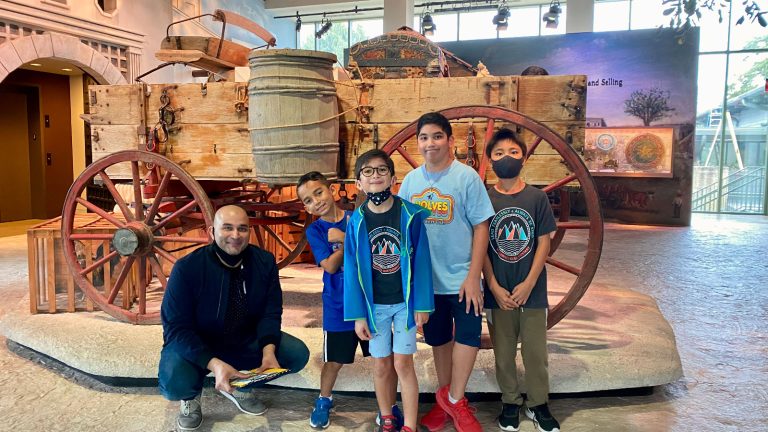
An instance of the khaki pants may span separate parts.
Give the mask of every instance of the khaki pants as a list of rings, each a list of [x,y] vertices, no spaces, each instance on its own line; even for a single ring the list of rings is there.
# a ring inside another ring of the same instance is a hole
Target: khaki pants
[[[502,402],[509,404],[523,405],[523,399],[520,393],[515,356],[516,358],[518,335],[521,342],[521,348],[527,392],[527,406],[532,407],[547,403],[549,390],[548,364],[546,334],[547,309],[518,308],[513,310],[490,309],[489,331],[494,348],[497,381],[502,392]]]

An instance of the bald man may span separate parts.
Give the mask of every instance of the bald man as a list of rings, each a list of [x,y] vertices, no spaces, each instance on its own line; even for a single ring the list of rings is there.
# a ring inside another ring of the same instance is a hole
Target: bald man
[[[245,210],[236,206],[225,206],[218,210],[209,233],[214,242],[187,255],[175,264],[168,282],[161,308],[164,340],[159,367],[159,387],[163,396],[172,401],[181,401],[177,425],[180,430],[196,430],[203,421],[200,397],[205,376],[211,371],[215,379],[215,388],[245,414],[260,415],[267,411],[266,405],[249,392],[235,390],[229,385],[232,378],[246,377],[238,371],[248,369],[287,368],[294,374],[306,365],[309,355],[306,345],[295,337],[281,331],[282,295],[275,258],[272,254],[249,244],[249,220]]]

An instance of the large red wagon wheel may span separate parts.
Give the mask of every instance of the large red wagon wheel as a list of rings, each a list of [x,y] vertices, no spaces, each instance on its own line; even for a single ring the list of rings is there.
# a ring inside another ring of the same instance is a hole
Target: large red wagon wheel
[[[99,160],[87,167],[70,188],[66,197],[62,217],[62,240],[65,258],[76,283],[95,304],[118,320],[139,324],[159,324],[159,307],[171,268],[178,258],[176,252],[190,249],[209,243],[209,238],[204,229],[213,223],[213,209],[203,189],[187,172],[170,160],[158,154],[139,150],[129,150],[114,153]],[[114,213],[103,210],[83,197],[86,186],[95,181],[101,183],[107,188],[120,211]],[[98,232],[74,232],[75,214],[88,211],[98,215],[110,226]],[[118,184],[128,184],[134,198],[126,201],[118,191]],[[153,192],[154,198],[145,202],[142,193]],[[155,298],[148,296],[149,288],[158,288],[150,293]]]
[[[485,142],[487,143],[493,134],[496,121],[514,125],[529,131],[536,137],[534,143],[528,147],[529,155],[533,155],[538,145],[543,141],[549,143],[563,159],[570,173],[564,177],[544,187],[545,192],[559,190],[561,199],[559,219],[557,223],[558,229],[554,236],[553,247],[547,262],[550,266],[568,273],[576,278],[564,297],[550,311],[548,317],[548,328],[552,327],[568,314],[576,305],[586,291],[596,271],[602,250],[603,228],[603,220],[598,196],[594,182],[582,160],[573,148],[567,144],[563,138],[543,124],[532,119],[519,112],[504,108],[488,106],[462,106],[439,111],[450,120],[469,119],[475,121],[480,118],[487,119]],[[566,230],[572,229],[589,230],[586,251],[581,265],[574,265],[566,263],[553,257],[554,250],[560,245]],[[578,182],[585,198],[589,221],[568,221],[569,206],[565,187],[575,181]],[[389,154],[396,151],[413,167],[420,165],[402,144],[415,136],[417,123],[413,122],[393,136],[382,149]],[[489,161],[482,157],[478,170],[484,178]]]

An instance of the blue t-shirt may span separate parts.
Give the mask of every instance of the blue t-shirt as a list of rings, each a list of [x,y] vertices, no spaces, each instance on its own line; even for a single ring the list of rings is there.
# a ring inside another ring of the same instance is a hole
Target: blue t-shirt
[[[430,249],[435,294],[457,294],[469,271],[472,247],[473,227],[491,218],[495,213],[485,188],[478,174],[472,168],[454,160],[449,167],[440,172],[428,172],[423,165],[407,174],[404,179],[398,195],[431,211],[431,216],[425,220]]]
[[[349,331],[354,331],[354,321],[344,322],[343,305],[343,267],[340,267],[334,274],[323,271],[323,291],[322,295],[323,309],[323,330],[332,332]],[[341,221],[333,223],[318,219],[307,228],[306,235],[317,264],[326,259],[341,246],[340,243],[329,243],[328,238],[328,231],[333,227],[345,232],[350,212],[345,212]]]

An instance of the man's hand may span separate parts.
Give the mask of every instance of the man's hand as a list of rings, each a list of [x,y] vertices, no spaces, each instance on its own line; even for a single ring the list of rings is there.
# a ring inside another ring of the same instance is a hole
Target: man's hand
[[[535,284],[523,281],[514,288],[510,296],[512,300],[518,305],[524,305],[529,297],[534,285]]]
[[[362,340],[368,341],[372,339],[372,335],[371,335],[366,319],[360,319],[355,321],[355,331],[358,337]]]
[[[337,228],[330,228],[328,231],[328,242],[333,243],[341,243],[343,244],[345,237],[345,233],[339,229]]]
[[[480,286],[479,277],[478,279],[468,276],[462,284],[459,293],[459,303],[466,299],[466,312],[468,315],[474,303],[475,316],[480,316],[483,308],[483,298]]]
[[[276,358],[275,350],[276,348],[274,344],[269,344],[264,346],[262,350],[262,363],[256,371],[256,373],[260,373],[267,369],[274,368],[280,368],[279,362]]]
[[[429,313],[427,312],[416,312],[415,315],[415,320],[417,327],[420,327],[427,323],[429,319]]]
[[[503,310],[510,310],[519,306],[512,300],[511,293],[495,281],[490,284],[490,289],[499,306]]]
[[[217,390],[224,391],[228,393],[232,393],[234,389],[230,386],[230,380],[237,378],[247,378],[247,375],[240,372],[227,363],[215,357],[208,362],[207,368],[214,373],[215,381],[215,387]]]

